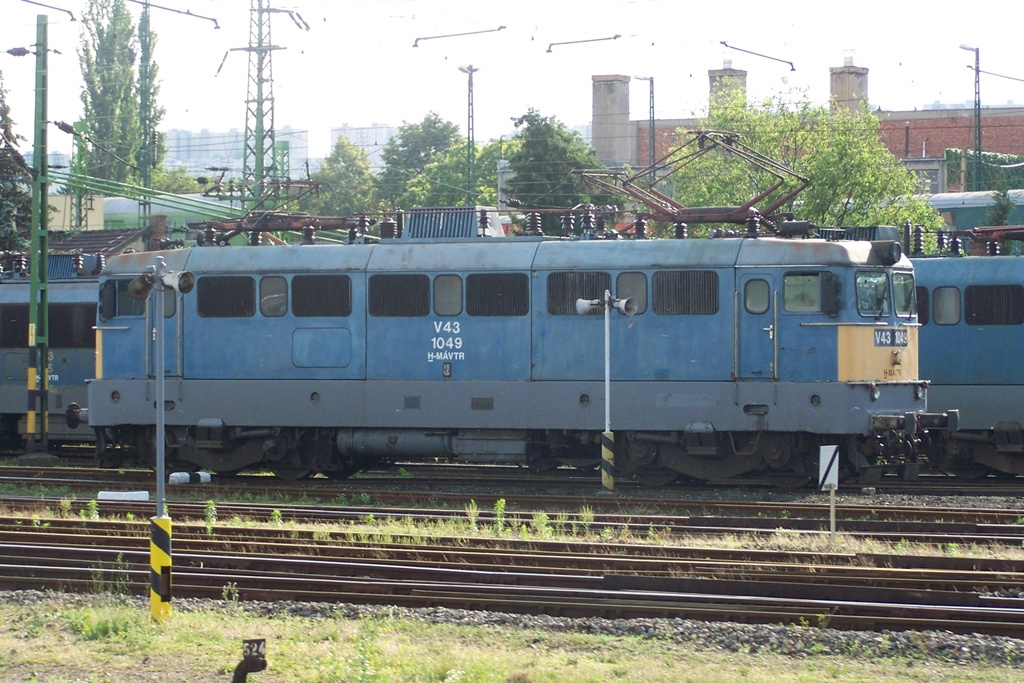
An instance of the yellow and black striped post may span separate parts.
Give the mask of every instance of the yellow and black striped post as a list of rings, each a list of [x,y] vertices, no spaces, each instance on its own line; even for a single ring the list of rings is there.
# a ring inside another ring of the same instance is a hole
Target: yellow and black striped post
[[[161,621],[171,615],[171,518],[167,516],[157,516],[150,519],[151,555],[150,561],[151,569],[151,613],[156,621]]]
[[[602,456],[601,468],[602,474],[602,483],[605,489],[614,492],[614,433],[610,431],[604,431],[601,438]]]

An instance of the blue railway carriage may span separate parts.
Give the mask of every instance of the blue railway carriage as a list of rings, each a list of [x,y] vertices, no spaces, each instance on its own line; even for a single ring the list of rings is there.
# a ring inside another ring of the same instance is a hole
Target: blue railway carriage
[[[563,463],[587,468],[598,464],[605,418],[604,313],[579,315],[577,299],[633,298],[634,315],[610,312],[610,424],[615,436],[616,474],[662,484],[681,476],[716,480],[762,470],[809,476],[816,474],[819,445],[840,444],[848,470],[865,474],[894,466],[915,473],[922,428],[945,428],[947,416],[925,412],[927,383],[919,379],[914,274],[897,243],[749,238],[694,240],[565,240],[521,237],[429,240],[387,239],[373,245],[204,248],[163,252],[167,269],[194,273],[195,291],[165,298],[165,415],[168,460],[225,473],[260,467],[292,479],[318,472],[340,477],[385,461],[420,458],[552,467]],[[89,421],[104,445],[153,443],[155,393],[151,302],[131,300],[128,284],[154,262],[155,253],[112,257],[101,279],[96,379],[89,384]]]
[[[54,445],[92,443],[92,433],[68,429],[63,418],[55,417],[73,403],[85,405],[87,397],[86,381],[92,377],[95,364],[95,325],[97,306],[97,276],[102,262],[94,255],[54,254],[48,258],[48,323],[49,379],[48,406],[51,413],[47,422],[48,440]],[[6,254],[0,260],[4,268],[0,276],[0,355],[3,373],[0,382],[0,445],[4,450],[25,452],[26,413],[29,402],[27,376],[31,353],[28,342],[30,289],[30,277],[27,270],[27,256]]]
[[[1020,361],[1024,340],[1024,258],[1009,256],[914,258],[920,311],[920,362],[922,375],[930,379],[929,406],[939,408],[957,406],[960,410],[960,431],[934,442],[928,450],[937,467],[967,476],[980,476],[989,473],[1024,474],[1024,365]]]

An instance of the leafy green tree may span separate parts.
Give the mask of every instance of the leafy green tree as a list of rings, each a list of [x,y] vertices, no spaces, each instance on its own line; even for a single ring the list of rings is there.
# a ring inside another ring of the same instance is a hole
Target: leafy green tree
[[[177,168],[169,170],[161,165],[152,172],[152,189],[162,192],[178,194],[202,193],[202,187],[192,175],[185,168]]]
[[[990,226],[1004,226],[1009,224],[1009,219],[1016,206],[1013,200],[1010,196],[1004,181],[999,188],[992,192],[992,196],[993,204],[986,213],[986,223]]]
[[[461,139],[457,125],[442,119],[432,111],[419,123],[403,123],[398,134],[391,138],[381,152],[385,166],[380,175],[378,185],[379,196],[385,205],[407,208],[415,206],[417,192],[410,192],[409,185],[418,181],[417,177],[425,172],[430,164],[439,161],[443,155],[457,145]],[[463,157],[465,160],[465,147],[463,147]]]
[[[83,17],[83,34],[79,55],[85,86],[81,96],[91,149],[88,172],[90,176],[121,182],[133,182],[135,178],[135,155],[140,146],[139,100],[134,69],[137,55],[135,29],[124,0],[90,0]]]
[[[21,251],[28,247],[26,236],[31,233],[32,177],[31,172],[24,158],[18,149],[19,142],[22,138],[13,132],[14,122],[10,117],[10,109],[6,102],[6,91],[3,86],[2,73],[0,73],[0,250]]]
[[[342,136],[338,140],[330,155],[324,160],[319,169],[312,177],[313,180],[324,185],[324,190],[318,195],[305,198],[300,202],[300,209],[314,215],[333,216],[348,216],[376,209],[376,180],[371,170],[366,150]]]
[[[147,7],[141,14],[138,29],[140,56],[137,90],[139,97],[140,119],[140,144],[138,161],[140,168],[146,167],[151,180],[161,166],[166,154],[166,135],[156,132],[166,110],[156,104],[159,87],[157,80],[158,65],[153,57],[158,38],[151,29],[149,19],[149,11]],[[151,140],[143,139],[147,126],[148,117],[148,130],[152,132]],[[148,61],[146,57],[147,50],[144,46],[148,46]]]
[[[757,105],[749,105],[740,91],[726,91],[714,102],[708,118],[697,124],[700,129],[728,131],[740,134],[741,143],[808,179],[811,184],[781,209],[821,226],[903,225],[906,221],[931,228],[941,227],[940,215],[915,195],[919,190],[917,179],[884,147],[877,133],[879,122],[866,108],[856,111],[812,105],[803,94],[776,95]],[[736,206],[744,204],[776,182],[775,177],[732,155],[712,153],[679,170],[670,180],[673,197],[685,206]],[[788,178],[767,200],[780,199],[800,181]]]
[[[511,152],[506,154],[511,170],[515,175],[509,182],[510,195],[521,202],[524,211],[534,208],[569,208],[582,204],[606,204],[611,202],[610,197],[589,192],[581,178],[573,171],[602,168],[595,151],[578,133],[569,129],[554,117],[545,117],[531,107],[523,116],[513,119],[518,132]],[[544,214],[542,230],[547,233],[559,232],[561,219],[554,214]]]

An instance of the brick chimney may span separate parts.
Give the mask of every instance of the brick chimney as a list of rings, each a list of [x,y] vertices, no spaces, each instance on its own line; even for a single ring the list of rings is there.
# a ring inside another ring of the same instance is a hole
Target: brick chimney
[[[854,66],[852,56],[845,56],[843,67],[830,67],[830,94],[833,107],[844,107],[852,111],[859,110],[863,103],[868,102],[868,69]]]
[[[708,70],[710,88],[709,103],[712,108],[721,95],[731,92],[740,92],[745,101],[746,96],[747,74],[745,70],[733,69],[732,60],[726,59],[723,63],[723,68],[718,70]]]

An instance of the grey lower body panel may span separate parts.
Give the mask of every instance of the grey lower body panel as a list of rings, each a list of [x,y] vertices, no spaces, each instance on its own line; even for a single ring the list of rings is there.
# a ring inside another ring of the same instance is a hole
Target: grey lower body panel
[[[246,426],[458,429],[603,429],[605,416],[604,382],[416,381],[166,380],[165,384],[165,421],[170,425],[196,425],[201,419],[218,418],[226,425]],[[867,384],[759,382],[616,382],[611,384],[611,425],[614,430],[681,430],[693,425],[708,425],[716,431],[795,431],[826,434],[868,434],[872,415],[899,415],[925,409],[925,400],[916,398],[914,384],[878,383],[876,398]],[[156,383],[151,380],[93,380],[89,386],[89,423],[91,427],[154,423]]]
[[[946,411],[959,408],[960,413],[959,428],[966,431],[991,430],[1001,423],[1015,423],[1024,427],[1024,386],[1016,385],[933,385],[928,388],[928,407],[930,411]]]

